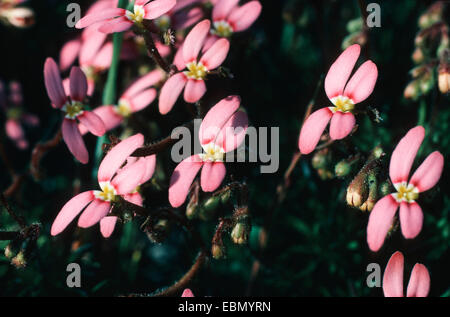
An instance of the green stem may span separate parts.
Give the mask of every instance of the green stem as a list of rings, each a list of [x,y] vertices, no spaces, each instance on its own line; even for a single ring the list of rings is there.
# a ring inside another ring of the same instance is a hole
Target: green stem
[[[102,103],[105,105],[110,105],[116,103],[117,80],[118,74],[119,62],[123,39],[123,33],[113,33],[113,54],[110,68],[108,74],[103,94]],[[96,146],[95,155],[95,166],[93,170],[93,174],[95,179],[102,154],[102,146],[106,139],[106,134],[98,138]],[[122,8],[126,8],[127,4],[127,0],[119,0],[118,7]]]
[[[425,99],[422,98],[420,102],[420,105],[418,111],[418,125],[424,126],[423,125],[425,124],[426,114],[426,103]]]

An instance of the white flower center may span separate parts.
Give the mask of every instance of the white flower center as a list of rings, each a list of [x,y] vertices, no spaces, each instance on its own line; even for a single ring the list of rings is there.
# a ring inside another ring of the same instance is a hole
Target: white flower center
[[[228,22],[224,20],[220,20],[213,23],[214,27],[211,31],[211,33],[220,37],[229,37],[231,36],[233,32],[233,28],[231,26]]]
[[[225,150],[221,147],[213,142],[211,142],[203,146],[204,153],[200,154],[199,155],[201,159],[205,162],[223,162],[225,153]]]
[[[414,202],[419,196],[419,189],[411,184],[407,184],[407,182],[404,182],[400,183],[394,184],[394,186],[397,191],[397,192],[392,194],[392,195],[396,200],[399,204],[403,201],[410,203]]]
[[[189,70],[184,72],[184,73],[188,78],[193,79],[201,80],[205,78],[208,72],[208,69],[200,62],[198,62],[194,61],[187,64],[186,63],[186,68]]]
[[[342,113],[350,112],[354,109],[355,105],[353,100],[345,96],[340,95],[338,96],[331,99],[331,100],[335,107],[329,107],[330,110],[334,113],[337,111],[344,112]]]
[[[155,25],[159,28],[163,30],[167,30],[170,26],[171,24],[171,20],[169,15],[166,14],[154,20]]]
[[[134,5],[134,7],[133,12],[127,10],[125,16],[131,21],[137,23],[141,23],[143,20],[145,16],[145,10],[143,6],[139,5]]]
[[[132,112],[131,107],[128,101],[123,99],[120,99],[117,106],[114,109],[119,115],[123,117],[127,117],[131,115]]]
[[[104,182],[100,182],[101,191],[94,191],[94,196],[98,199],[108,202],[111,202],[116,200],[117,192],[113,185],[108,181]]]
[[[67,102],[62,108],[62,112],[63,110],[66,114],[65,117],[69,119],[74,119],[78,116],[82,114],[84,112],[83,108],[83,104],[77,101],[70,101],[72,102]]]

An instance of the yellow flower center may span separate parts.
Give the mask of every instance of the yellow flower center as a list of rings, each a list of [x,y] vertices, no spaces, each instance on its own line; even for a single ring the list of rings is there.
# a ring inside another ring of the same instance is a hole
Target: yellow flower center
[[[170,16],[166,15],[163,15],[157,19],[154,20],[155,25],[159,28],[163,30],[167,30],[170,26],[171,25],[171,21]]]
[[[204,153],[200,154],[201,159],[206,162],[214,162],[218,161],[219,162],[223,162],[225,153],[225,150],[221,147],[213,142],[211,142],[203,146]]]
[[[196,62],[194,61],[187,64],[186,67],[189,70],[184,72],[184,73],[188,78],[193,79],[201,80],[205,78],[208,72],[208,69],[200,62]]]
[[[409,203],[414,202],[419,196],[419,189],[411,184],[407,184],[406,182],[403,182],[401,183],[394,184],[395,189],[396,187],[397,193],[392,194],[396,201],[400,203],[400,202],[405,201]]]
[[[333,113],[337,111],[343,112],[343,113],[347,112],[351,112],[354,109],[355,105],[352,99],[341,95],[331,99],[332,103],[336,106],[334,107],[330,107],[330,109]]]
[[[121,99],[120,99],[118,104],[115,108],[115,111],[120,115],[123,117],[127,117],[131,115],[132,112],[131,107],[128,101]]]
[[[106,182],[100,182],[101,191],[94,191],[94,196],[98,199],[109,202],[113,202],[116,200],[117,192],[112,184],[108,181]]]
[[[127,10],[125,16],[131,21],[137,23],[142,23],[143,20],[145,15],[145,10],[143,6],[138,5],[134,5],[134,7],[133,12]]]
[[[229,37],[232,35],[233,31],[233,30],[231,26],[227,21],[221,20],[222,21],[218,21],[214,22],[214,29],[211,30],[211,33],[218,36],[223,37]]]
[[[82,114],[84,112],[83,108],[83,104],[77,101],[71,101],[69,104],[69,102],[64,105],[62,109],[66,114],[65,117],[70,119],[74,119],[78,116]]]

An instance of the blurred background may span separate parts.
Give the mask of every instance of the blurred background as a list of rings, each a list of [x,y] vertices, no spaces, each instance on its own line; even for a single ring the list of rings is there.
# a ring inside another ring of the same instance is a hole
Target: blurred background
[[[369,1],[345,1],[261,0],[263,11],[251,29],[233,36],[230,53],[224,65],[233,73],[235,79],[215,78],[210,80],[204,103],[210,107],[222,98],[232,94],[240,95],[252,125],[256,127],[280,127],[280,168],[276,174],[260,174],[259,164],[230,164],[227,180],[245,181],[248,186],[252,227],[247,245],[235,245],[226,234],[223,239],[227,253],[223,260],[209,259],[189,285],[196,296],[252,295],[275,296],[383,296],[382,288],[368,288],[366,267],[370,263],[379,263],[383,272],[390,256],[399,249],[405,256],[405,281],[416,261],[425,264],[431,275],[431,296],[450,296],[450,239],[450,197],[447,166],[436,188],[419,197],[424,214],[424,225],[419,237],[406,241],[397,229],[378,253],[371,253],[366,242],[367,212],[346,204],[346,189],[378,145],[387,154],[380,162],[377,178],[380,184],[386,180],[387,165],[393,149],[401,137],[412,127],[422,123],[428,133],[412,169],[418,166],[429,153],[438,149],[444,156],[447,165],[450,152],[450,118],[449,95],[441,92],[438,82],[443,47],[448,47],[448,29],[450,5],[442,5],[440,11],[427,11],[437,1],[380,1],[381,27],[363,28],[361,17]],[[18,268],[1,252],[0,257],[0,296],[112,296],[134,293],[149,293],[172,284],[190,268],[198,252],[198,246],[189,234],[176,224],[164,225],[161,236],[151,237],[140,230],[141,218],[119,225],[110,239],[102,239],[97,226],[80,230],[74,222],[62,235],[50,237],[50,226],[62,206],[77,192],[97,188],[96,179],[92,177],[93,159],[86,166],[75,162],[65,145],[61,144],[47,153],[42,160],[43,177],[37,181],[27,173],[32,148],[36,143],[51,139],[60,125],[61,114],[51,107],[43,83],[43,64],[46,57],[58,58],[62,45],[80,33],[66,26],[68,0],[29,0],[24,5],[34,10],[35,25],[23,28],[0,23],[0,79],[5,83],[16,81],[21,83],[23,92],[23,109],[39,117],[40,125],[24,130],[31,147],[22,151],[6,138],[3,127],[1,143],[15,173],[24,177],[21,186],[8,200],[12,208],[29,223],[41,224],[40,233],[22,268]],[[378,65],[379,75],[374,93],[360,105],[362,113],[357,116],[358,128],[353,136],[329,146],[325,152],[302,157],[292,173],[285,198],[276,205],[277,187],[297,150],[297,141],[305,111],[319,84],[313,110],[330,105],[320,81],[343,49],[354,42],[363,45],[360,61],[370,59]],[[189,109],[180,100],[171,113],[163,117],[157,112],[157,102],[129,120],[129,130],[144,133],[147,141],[157,140],[190,119]],[[167,205],[167,184],[174,167],[168,151],[157,156],[158,166],[153,180],[143,188],[146,207],[151,208]],[[232,213],[232,200],[202,211],[206,216],[192,220],[192,225],[209,247],[220,216]],[[150,69],[154,63],[145,57],[120,63],[118,94],[134,79],[138,69]],[[82,272],[82,288],[68,288],[66,266],[73,262],[80,263]],[[12,182],[11,174],[2,160],[0,164],[0,189],[5,190]],[[0,215],[0,231],[17,230],[17,225],[3,209]],[[269,229],[266,248],[260,250],[262,227]],[[345,173],[336,173],[335,165],[343,160],[350,163]],[[101,82],[92,99],[92,105],[101,105]],[[96,138],[90,135],[85,138],[90,153],[94,153]],[[425,70],[414,78],[409,71],[423,65]],[[93,1],[78,1],[84,10]],[[0,241],[0,250],[8,246],[8,241]],[[0,118],[3,125],[7,117],[2,113]],[[260,265],[256,274],[254,269],[255,261]],[[445,45],[445,28],[447,24],[447,41]],[[104,83],[106,72],[99,80]]]

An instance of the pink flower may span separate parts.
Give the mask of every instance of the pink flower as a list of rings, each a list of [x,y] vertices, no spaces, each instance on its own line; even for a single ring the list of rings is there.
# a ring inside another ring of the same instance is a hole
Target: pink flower
[[[189,27],[198,22],[202,18],[204,14],[202,9],[192,5],[198,4],[202,2],[202,0],[178,0],[175,6],[169,11],[165,14],[154,20],[155,25],[162,30],[165,31],[170,28],[177,30],[181,30]]]
[[[299,141],[299,147],[302,154],[309,154],[314,150],[318,143],[323,132],[330,121],[330,139],[337,140],[345,138],[352,130],[355,125],[355,118],[352,112],[356,104],[365,100],[372,92],[374,88],[378,74],[376,65],[370,60],[363,63],[353,75],[347,83],[349,78],[360,53],[360,47],[357,43],[346,49],[338,58],[330,68],[325,79],[325,90],[328,97],[334,105],[333,107],[326,107],[316,111],[309,116],[301,129]]]
[[[152,103],[157,94],[156,89],[151,87],[161,81],[164,77],[164,73],[157,69],[143,76],[134,82],[123,94],[119,99],[118,105],[104,105],[96,108],[93,112],[99,116],[105,124],[106,131],[112,130],[121,124],[123,120],[129,117],[133,113],[142,110]],[[87,133],[87,128],[80,124],[80,130],[82,134]]]
[[[72,67],[70,74],[70,96],[68,97],[64,90],[58,67],[53,59],[47,58],[44,67],[44,79],[47,92],[54,108],[60,109],[66,114],[62,124],[62,136],[70,151],[80,162],[86,164],[88,161],[88,153],[78,127],[77,120],[87,127],[90,132],[97,136],[102,136],[105,132],[105,126],[102,120],[95,114],[89,111],[84,110],[83,104],[87,91],[87,82],[86,77],[79,67]]]
[[[194,27],[187,36],[184,43],[180,49],[182,54],[182,63],[175,61],[177,67],[180,71],[167,80],[161,90],[159,101],[159,109],[161,114],[167,114],[172,108],[184,88],[184,100],[189,103],[194,103],[200,100],[206,91],[206,86],[204,81],[209,71],[213,70],[221,65],[227,56],[229,48],[229,41],[225,39],[219,39],[209,50],[208,49],[198,61],[198,56],[201,50],[210,28],[210,20],[203,20]]]
[[[415,157],[424,138],[425,132],[424,127],[418,126],[409,131],[400,141],[396,147],[391,157],[389,174],[392,182],[397,192],[388,195],[378,201],[371,212],[367,228],[367,241],[369,246],[372,251],[378,251],[383,244],[386,236],[392,225],[396,211],[400,206],[400,221],[402,234],[407,239],[413,239],[420,233],[423,221],[423,213],[421,208],[416,201],[421,193],[431,189],[439,180],[443,170],[444,160],[442,154],[437,151],[431,153],[417,169],[409,180],[410,171]]]
[[[33,114],[25,113],[22,108],[22,104],[23,100],[22,96],[21,85],[17,82],[11,82],[9,85],[9,97],[7,101],[3,83],[0,81],[0,105],[3,111],[5,111],[7,119],[5,126],[6,135],[12,140],[19,149],[26,149],[28,146],[28,141],[26,140],[24,131],[21,125],[24,124],[31,126],[37,126],[39,123],[39,118]]]
[[[188,288],[184,290],[181,297],[194,297],[194,296],[193,292],[189,289]]]
[[[240,104],[240,98],[237,96],[229,96],[218,103],[210,109],[200,125],[199,138],[204,153],[200,154],[196,154],[185,159],[177,165],[171,177],[169,189],[169,202],[174,207],[178,207],[182,205],[186,199],[191,185],[198,172],[203,168],[201,174],[201,189],[206,192],[211,192],[217,189],[222,182],[226,174],[224,159],[226,153],[234,150],[243,142],[248,125],[248,121],[246,113],[242,111],[238,111]]]
[[[111,64],[113,52],[113,46],[111,41],[107,41],[107,34],[98,31],[98,25],[93,25],[84,29],[80,36],[65,43],[61,49],[59,59],[59,63],[61,71],[65,71],[78,59],[80,67],[87,77],[88,83],[88,96],[92,95],[95,85],[95,81],[100,73],[109,68]],[[124,60],[131,60],[137,57],[138,53],[133,40],[125,39],[123,43],[120,57]],[[117,7],[117,1],[106,0],[102,0],[94,3],[87,12],[87,15]]]
[[[213,27],[211,33],[219,37],[230,37],[233,33],[243,31],[249,28],[260,15],[262,7],[259,1],[251,1],[241,6],[238,6],[239,0],[230,0],[226,1],[219,1],[214,5],[212,13]]]
[[[81,29],[98,22],[106,21],[99,27],[98,31],[105,33],[109,33],[122,32],[130,29],[134,24],[141,25],[144,19],[151,20],[158,18],[167,12],[175,6],[177,0],[157,0],[153,1],[145,0],[136,0],[134,4],[133,12],[120,8],[112,8],[89,14],[84,17],[76,23],[76,28]]]
[[[121,196],[126,200],[138,205],[142,205],[142,198],[136,189],[140,185],[150,179],[154,171],[156,161],[154,155],[144,158],[137,159],[128,157],[137,149],[142,146],[144,142],[144,138],[142,134],[136,134],[122,141],[111,149],[105,157],[99,167],[98,174],[98,180],[101,190],[92,190],[81,193],[69,200],[63,207],[52,224],[51,235],[56,235],[62,232],[72,221],[78,214],[82,213],[78,221],[78,226],[84,228],[90,227],[100,222],[100,229],[103,236],[108,237],[112,234],[117,220],[117,216],[108,216],[111,210],[112,204]],[[127,163],[122,169],[121,167],[127,159]]]
[[[391,257],[386,267],[383,277],[383,289],[385,297],[404,297],[403,287],[404,259],[402,252],[396,251]],[[430,287],[430,276],[426,266],[417,262],[413,268],[407,289],[407,297],[427,297]]]

